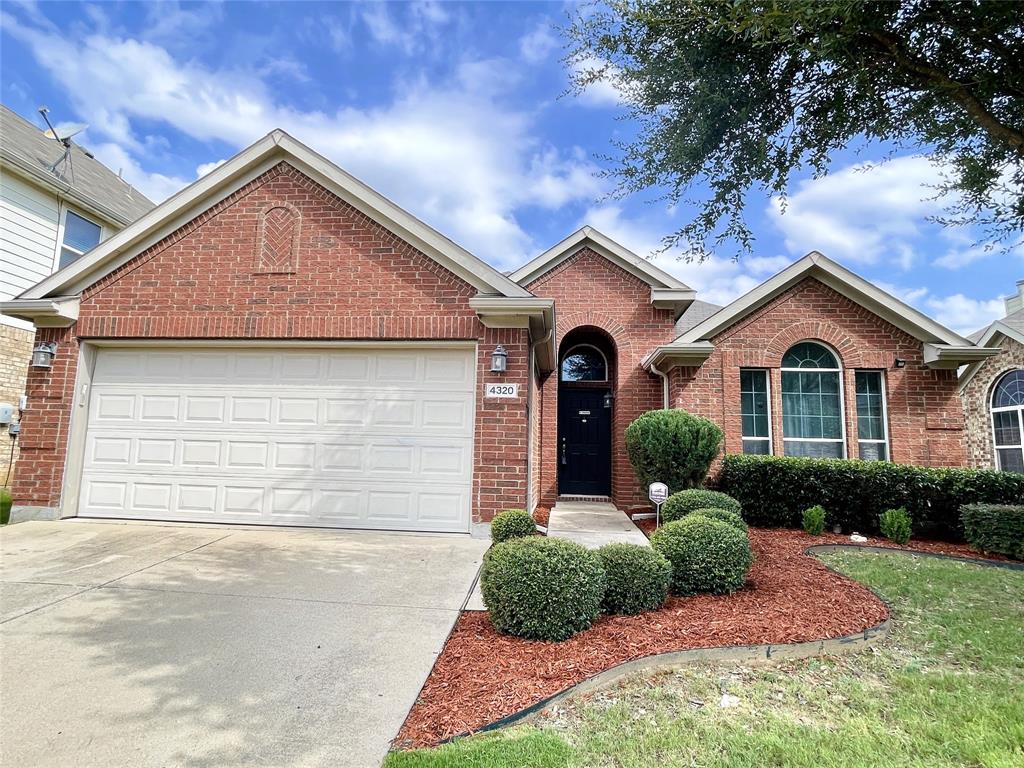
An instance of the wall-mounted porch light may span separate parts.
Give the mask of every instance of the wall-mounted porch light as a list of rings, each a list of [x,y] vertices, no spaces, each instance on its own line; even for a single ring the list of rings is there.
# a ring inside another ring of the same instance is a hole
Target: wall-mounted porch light
[[[56,353],[57,345],[55,342],[43,342],[36,346],[33,351],[30,364],[32,368],[46,369],[50,369]]]
[[[614,394],[607,392],[604,396],[604,408],[608,409],[612,408],[615,398]]]
[[[899,357],[896,357],[892,366],[897,369],[902,369],[906,367],[907,361]]]
[[[492,353],[491,362],[491,372],[498,373],[505,373],[507,369],[507,352],[502,345],[498,345]]]

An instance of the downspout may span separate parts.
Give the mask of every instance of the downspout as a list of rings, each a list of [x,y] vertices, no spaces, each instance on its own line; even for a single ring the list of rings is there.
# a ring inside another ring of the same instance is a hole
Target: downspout
[[[550,328],[546,335],[530,344],[528,366],[527,395],[527,417],[528,421],[527,446],[527,507],[530,507],[535,500],[533,494],[534,490],[533,469],[534,458],[533,453],[533,447],[535,440],[533,410],[535,406],[534,400],[535,358],[537,346],[551,339],[555,328]],[[532,514],[534,509],[527,510]]]
[[[663,408],[667,410],[670,406],[669,405],[670,398],[669,391],[669,379],[668,374],[658,370],[653,360],[650,365],[650,371],[652,372],[661,378],[663,382]]]

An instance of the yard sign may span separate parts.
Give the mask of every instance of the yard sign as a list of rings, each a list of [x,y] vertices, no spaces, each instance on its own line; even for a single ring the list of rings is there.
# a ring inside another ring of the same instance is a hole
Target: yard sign
[[[660,527],[660,511],[661,505],[668,499],[668,488],[666,484],[660,482],[656,482],[649,485],[649,499],[656,504],[656,527]]]

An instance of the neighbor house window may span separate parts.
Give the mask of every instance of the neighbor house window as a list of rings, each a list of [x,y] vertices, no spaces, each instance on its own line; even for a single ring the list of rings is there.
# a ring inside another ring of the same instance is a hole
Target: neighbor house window
[[[743,454],[771,454],[770,414],[768,372],[763,369],[740,369],[740,380],[742,437]]]
[[[64,268],[76,260],[87,251],[94,247],[100,242],[102,227],[68,210],[65,215],[64,231],[59,264],[59,268]]]
[[[991,403],[994,442],[997,468],[1007,472],[1024,473],[1024,369],[1017,369],[1007,373],[1000,378],[993,391]]]
[[[784,356],[782,361],[781,382],[784,453],[789,456],[839,458],[845,457],[845,446],[842,401],[842,372],[836,355],[822,345],[812,342],[801,342],[792,347]]]
[[[866,460],[888,460],[887,424],[883,374],[881,371],[857,371],[855,375],[858,441],[859,458]]]
[[[582,344],[571,348],[563,358],[560,371],[561,381],[571,382],[580,381],[595,381],[602,382],[608,380],[608,369],[607,362],[602,352],[592,345]]]

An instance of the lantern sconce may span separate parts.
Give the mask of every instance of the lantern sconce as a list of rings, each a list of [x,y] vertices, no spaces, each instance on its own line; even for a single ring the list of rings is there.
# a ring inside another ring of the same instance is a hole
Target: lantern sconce
[[[502,345],[498,345],[492,353],[491,360],[491,372],[498,373],[505,373],[507,369],[507,359],[508,355],[506,350]]]
[[[57,344],[54,342],[43,342],[36,346],[33,351],[30,364],[32,368],[43,369],[50,369],[52,366],[52,361],[56,354]]]
[[[902,369],[906,367],[907,362],[904,358],[896,357],[893,364],[894,368],[898,369]]]
[[[607,392],[604,396],[604,400],[603,402],[604,408],[608,409],[612,408],[615,398],[614,394]]]

